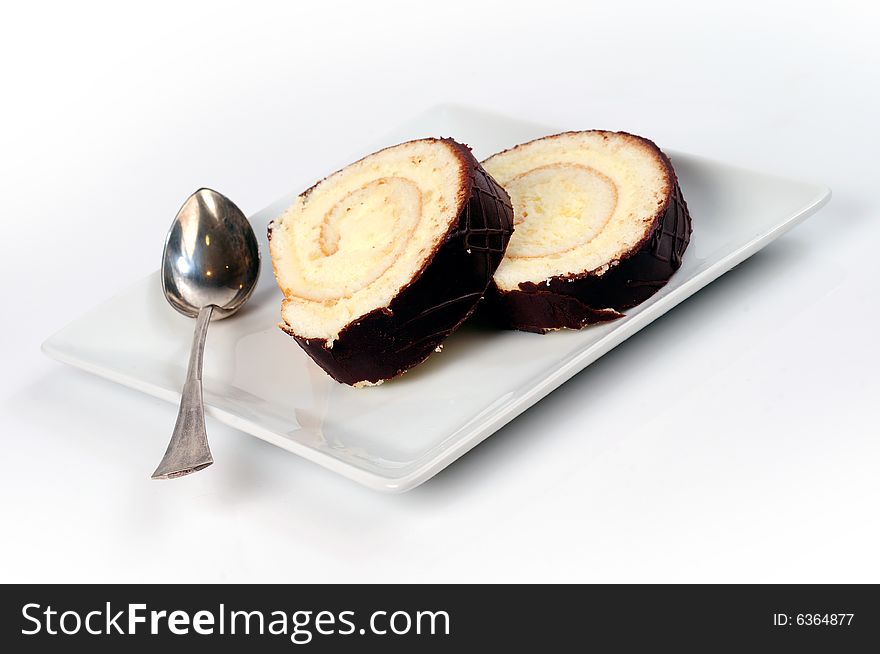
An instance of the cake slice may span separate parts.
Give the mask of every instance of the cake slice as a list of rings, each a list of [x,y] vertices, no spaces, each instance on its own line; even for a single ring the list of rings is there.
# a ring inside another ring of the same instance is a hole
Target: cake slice
[[[483,162],[485,169],[509,192],[514,208],[515,231],[486,298],[487,312],[501,325],[540,333],[559,328],[576,328],[622,316],[621,311],[641,303],[664,285],[680,264],[691,235],[691,220],[670,161],[652,141],[622,132],[588,131],[564,133],[531,141],[495,155]]]
[[[512,228],[513,211],[507,194],[483,169],[467,147],[450,139],[423,139],[402,144],[374,153],[322,180],[299,196],[287,210],[269,225],[270,250],[276,280],[283,293],[281,328],[295,339],[308,355],[337,381],[357,386],[378,384],[397,375],[426,359],[472,312],[488,286],[508,244]]]

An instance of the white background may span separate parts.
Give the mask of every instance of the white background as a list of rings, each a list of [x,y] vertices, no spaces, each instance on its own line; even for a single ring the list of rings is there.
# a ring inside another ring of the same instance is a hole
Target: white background
[[[444,2],[430,3],[143,3],[18,3],[0,20],[0,212],[2,259],[0,581],[880,581],[880,416],[878,149],[880,145],[880,23],[874,3],[680,3]],[[39,343],[67,321],[157,268],[165,230],[183,199],[201,185],[219,188],[250,214],[291,190],[291,180],[317,179],[347,155],[434,103],[461,102],[568,129],[603,128],[638,132],[667,147],[829,185],[835,197],[820,213],[616,349],[424,486],[402,496],[378,495],[256,439],[211,421],[208,427],[217,464],[202,473],[170,483],[148,479],[173,427],[176,407],[62,366],[40,355]]]

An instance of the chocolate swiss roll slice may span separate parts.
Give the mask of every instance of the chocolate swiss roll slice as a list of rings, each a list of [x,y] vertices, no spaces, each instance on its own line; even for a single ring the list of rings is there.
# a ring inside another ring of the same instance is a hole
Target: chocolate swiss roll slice
[[[283,293],[281,328],[295,339],[311,358],[337,381],[357,386],[378,384],[425,360],[472,312],[488,286],[509,242],[514,214],[507,193],[482,169],[467,147],[450,139],[423,139],[402,144],[374,153],[322,180],[305,192],[269,226],[270,249],[276,280]]]
[[[504,326],[541,333],[557,328],[575,328],[620,317],[622,311],[644,301],[662,287],[680,265],[691,235],[691,220],[669,159],[649,140],[623,132],[589,131],[564,133],[531,141],[493,156],[482,163],[486,169],[509,193],[515,210],[515,231],[486,297],[487,313]]]

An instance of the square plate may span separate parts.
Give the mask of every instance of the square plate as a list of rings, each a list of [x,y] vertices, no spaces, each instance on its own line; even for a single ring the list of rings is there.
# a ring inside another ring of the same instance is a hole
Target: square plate
[[[827,188],[741,169],[668,149],[693,217],[693,235],[682,266],[662,290],[619,320],[578,331],[558,331],[544,336],[514,331],[488,331],[466,326],[446,341],[443,351],[397,380],[373,388],[355,389],[334,382],[303,353],[293,340],[278,329],[281,296],[272,277],[265,234],[267,223],[315,180],[305,179],[294,192],[251,217],[263,254],[263,269],[258,288],[246,307],[235,317],[212,324],[206,345],[203,381],[207,415],[277,445],[378,491],[403,492],[425,481],[612,348],[815,212],[831,197]],[[176,404],[179,402],[194,322],[176,313],[163,299],[157,272],[62,329],[43,344],[43,351],[51,357]],[[358,156],[394,143],[423,136],[452,136],[471,145],[478,159],[523,141],[562,130],[458,106],[437,106],[405,124],[379,142],[363,149]],[[316,179],[331,171],[315,171]]]

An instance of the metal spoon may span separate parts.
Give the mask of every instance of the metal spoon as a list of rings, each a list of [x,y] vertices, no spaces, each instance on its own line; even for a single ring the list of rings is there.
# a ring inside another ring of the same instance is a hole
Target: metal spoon
[[[174,431],[163,459],[153,474],[152,479],[171,479],[201,470],[213,463],[205,428],[201,378],[204,346],[209,320],[229,317],[240,308],[253,292],[259,275],[260,257],[257,241],[251,225],[237,206],[224,196],[212,190],[203,188],[191,195],[180,209],[168,233],[164,247],[161,273],[162,287],[166,299],[177,311],[187,316],[197,318],[187,374]]]

